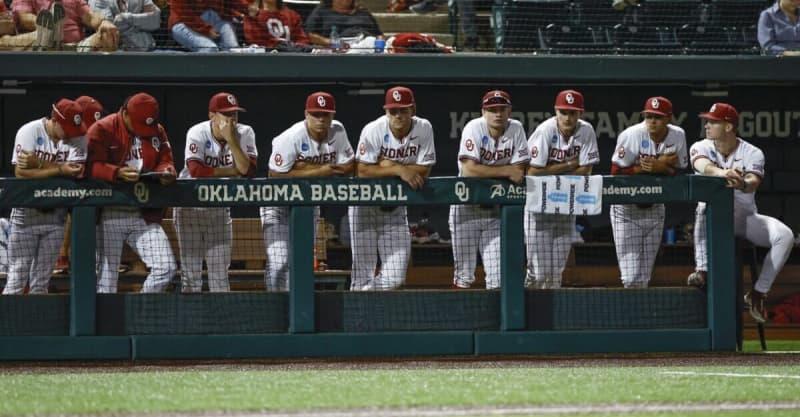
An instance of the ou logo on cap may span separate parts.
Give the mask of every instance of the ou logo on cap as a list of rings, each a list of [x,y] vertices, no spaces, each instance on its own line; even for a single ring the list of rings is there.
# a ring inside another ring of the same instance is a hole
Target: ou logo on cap
[[[653,99],[651,102],[651,107],[654,109],[658,109],[660,105],[660,103],[658,99]]]
[[[709,112],[712,113],[714,113],[716,110],[716,104],[713,104],[711,107]]]
[[[495,92],[494,95],[494,97],[502,97],[502,94],[499,92]]]
[[[227,95],[227,101],[232,105],[237,105],[235,97],[232,95]]]
[[[73,121],[76,126],[78,126],[82,124],[82,118],[80,114],[77,114],[73,116]]]
[[[565,97],[567,103],[569,104],[573,104],[574,102],[574,98],[572,94],[571,93],[567,93]]]
[[[94,117],[95,121],[96,121],[100,120],[101,116],[101,112],[98,111],[94,113]]]
[[[400,92],[396,90],[394,92],[393,90],[392,96],[395,101],[400,102],[402,98],[402,96]]]
[[[323,108],[327,107],[326,106],[326,101],[324,97],[322,96],[318,96],[317,99],[318,104]]]
[[[152,125],[154,122],[155,121],[153,117],[148,117],[147,119],[146,117],[145,124],[148,125]]]

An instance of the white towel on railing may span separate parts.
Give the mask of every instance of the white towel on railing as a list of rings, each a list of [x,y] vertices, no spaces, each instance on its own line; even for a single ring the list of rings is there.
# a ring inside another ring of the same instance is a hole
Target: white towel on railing
[[[527,188],[525,209],[535,213],[573,215],[596,215],[602,213],[602,199],[603,179],[601,175],[586,176],[560,175],[558,176],[526,176],[526,182]]]

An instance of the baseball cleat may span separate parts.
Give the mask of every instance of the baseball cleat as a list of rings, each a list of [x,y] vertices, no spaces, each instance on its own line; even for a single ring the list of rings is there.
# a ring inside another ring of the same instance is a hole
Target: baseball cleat
[[[53,40],[54,20],[52,13],[48,10],[42,10],[37,14],[36,21],[36,40],[32,49],[41,51],[49,49],[52,45]]]
[[[744,295],[744,301],[750,314],[754,320],[760,323],[765,323],[769,317],[765,307],[765,303],[766,295],[755,290],[751,291]]]
[[[57,49],[61,48],[63,41],[63,36],[64,20],[66,16],[65,10],[61,2],[56,1],[52,4],[51,8],[53,19],[54,25],[53,30],[53,34],[52,47]]]
[[[704,288],[706,285],[706,279],[707,275],[706,271],[696,271],[692,273],[687,277],[687,285],[699,288]]]

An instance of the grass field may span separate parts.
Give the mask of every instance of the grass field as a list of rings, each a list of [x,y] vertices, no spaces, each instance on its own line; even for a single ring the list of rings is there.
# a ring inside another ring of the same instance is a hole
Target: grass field
[[[182,363],[176,364],[28,364],[0,367],[0,415],[77,415],[81,414],[172,415],[234,415],[387,416],[580,415],[672,416],[800,416],[800,352],[777,354],[684,355],[592,357],[555,357],[515,358],[496,361],[456,360],[361,362]],[[770,342],[772,350],[798,350],[797,342]],[[757,350],[756,345],[748,343],[745,350]]]

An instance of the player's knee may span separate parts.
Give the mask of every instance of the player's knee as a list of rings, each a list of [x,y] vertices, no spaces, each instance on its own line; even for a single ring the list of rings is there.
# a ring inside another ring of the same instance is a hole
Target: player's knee
[[[773,247],[788,248],[790,251],[794,243],[794,236],[792,230],[788,226],[782,225],[779,229],[775,234],[771,242]]]

